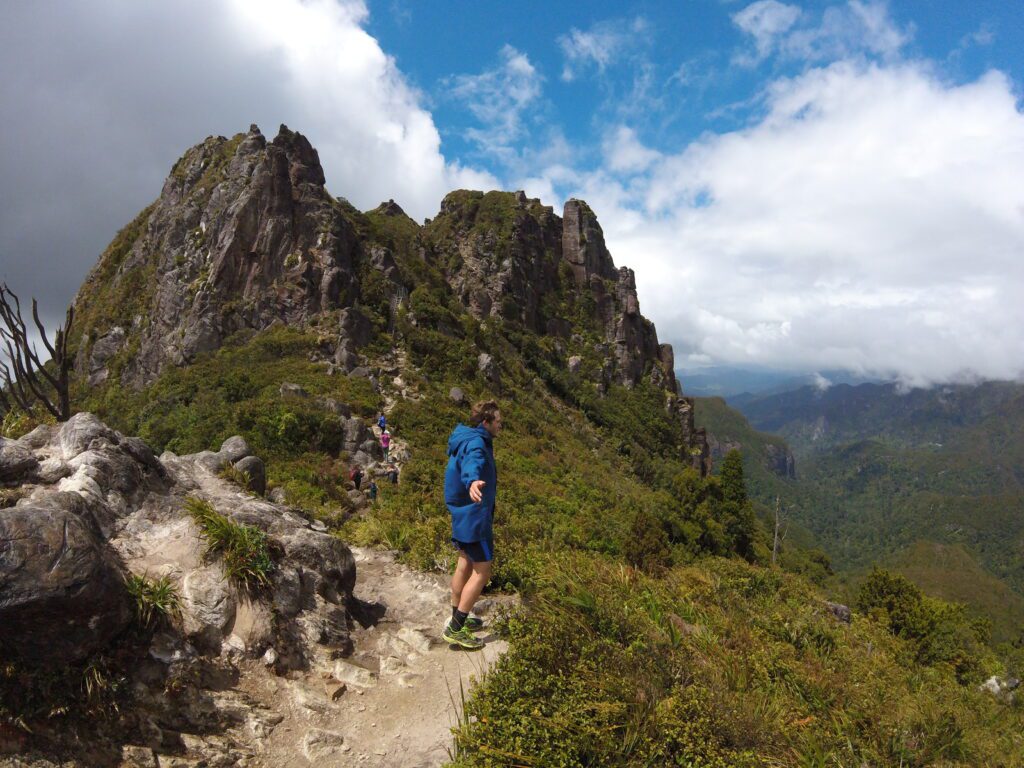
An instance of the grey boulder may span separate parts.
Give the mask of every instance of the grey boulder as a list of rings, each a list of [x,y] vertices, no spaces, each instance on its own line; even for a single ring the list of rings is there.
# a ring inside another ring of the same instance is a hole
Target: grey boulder
[[[0,482],[18,481],[35,471],[39,463],[29,449],[15,441],[0,437]]]
[[[86,503],[78,493],[55,493],[43,499],[0,511],[0,646],[8,654],[30,661],[60,664],[75,662],[104,647],[130,623],[132,613],[122,574],[112,552],[100,539]]]
[[[247,442],[241,436],[235,435],[224,441],[219,451],[229,462],[233,463],[237,462],[253,453]]]
[[[234,468],[246,475],[248,489],[257,494],[262,496],[266,490],[266,471],[264,462],[259,458],[255,456],[246,456],[234,464]]]

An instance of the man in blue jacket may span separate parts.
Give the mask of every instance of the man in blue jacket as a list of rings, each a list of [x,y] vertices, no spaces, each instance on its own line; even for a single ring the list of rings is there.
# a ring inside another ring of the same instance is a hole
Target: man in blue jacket
[[[458,562],[451,582],[452,616],[444,628],[443,637],[450,644],[469,649],[483,648],[484,642],[471,633],[482,628],[484,622],[470,613],[491,575],[491,562],[493,558],[493,536],[492,529],[497,479],[492,442],[502,429],[502,418],[496,401],[484,401],[473,406],[469,426],[459,424],[454,429],[448,443],[449,459],[445,475],[445,500],[452,518],[452,542],[459,549]]]

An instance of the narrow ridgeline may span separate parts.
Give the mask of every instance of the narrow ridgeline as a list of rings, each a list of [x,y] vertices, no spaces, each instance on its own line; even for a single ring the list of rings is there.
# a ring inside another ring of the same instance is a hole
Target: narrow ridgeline
[[[682,397],[673,370],[673,348],[659,343],[655,326],[641,315],[633,271],[615,266],[595,214],[584,201],[568,200],[562,217],[522,193],[454,191],[443,199],[438,216],[420,227],[391,200],[366,214],[328,193],[316,150],[305,137],[284,127],[270,143],[254,125],[245,135],[210,138],[187,151],[172,169],[157,200],[116,236],[74,300],[81,321],[76,334],[78,373],[92,387],[116,378],[117,385],[136,390],[152,383],[167,367],[188,365],[241,332],[261,331],[277,325],[319,329],[322,355],[346,374],[366,364],[366,348],[394,335],[399,312],[410,322],[451,337],[463,332],[459,314],[508,327],[542,340],[543,360],[530,361],[535,369],[562,372],[561,389],[602,398],[612,386],[650,385],[664,392],[664,407],[678,425],[680,449],[689,462],[706,473],[710,456],[703,432],[694,428],[692,399]],[[498,375],[505,362],[497,349],[483,349]]]

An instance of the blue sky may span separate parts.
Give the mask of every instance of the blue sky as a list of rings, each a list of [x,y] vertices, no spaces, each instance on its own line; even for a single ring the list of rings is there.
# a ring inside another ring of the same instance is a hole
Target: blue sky
[[[705,131],[721,133],[737,129],[759,115],[759,93],[774,78],[797,75],[810,65],[826,63],[841,49],[883,62],[893,57],[891,51],[871,51],[861,30],[850,29],[850,39],[823,44],[817,58],[768,54],[757,62],[755,38],[733,20],[752,4],[717,0],[630,3],[604,2],[547,4],[481,3],[418,3],[385,0],[370,3],[368,29],[394,59],[411,84],[423,91],[441,135],[444,155],[485,168],[501,178],[510,170],[490,149],[466,135],[488,126],[453,92],[461,78],[501,69],[506,46],[524,55],[536,71],[538,91],[523,110],[521,131],[510,144],[513,149],[534,151],[561,137],[570,144],[579,162],[592,165],[600,162],[598,150],[610,124],[627,124],[644,145],[664,152],[679,151]],[[899,58],[927,60],[943,78],[953,82],[970,82],[994,67],[1010,74],[1019,84],[1024,62],[1024,6],[1014,2],[939,0],[916,0],[882,5],[891,24],[904,38]],[[820,27],[826,13],[848,12],[843,2],[790,3],[801,12],[791,30]]]
[[[363,0],[179,0],[175,3],[93,0],[89,4],[15,0],[0,5],[0,278],[41,299],[45,315],[57,319],[112,235],[155,197],[177,156],[208,135],[231,135],[256,122],[271,137],[282,122],[306,134],[319,152],[330,190],[366,210],[391,197],[418,220],[435,215],[443,195],[454,188],[521,189],[558,209],[569,196],[582,197],[597,212],[615,262],[635,269],[641,308],[686,369],[719,364],[808,372],[839,369],[921,385],[986,378],[1024,378],[1024,6],[1019,2],[840,0],[688,0],[660,3],[440,3]]]

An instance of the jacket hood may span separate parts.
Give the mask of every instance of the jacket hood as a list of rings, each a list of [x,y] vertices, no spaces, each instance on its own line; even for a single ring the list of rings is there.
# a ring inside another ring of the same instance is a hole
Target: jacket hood
[[[479,437],[483,439],[489,444],[493,438],[484,426],[470,427],[463,424],[458,424],[454,429],[449,439],[448,446],[448,455],[451,456],[456,454],[463,444],[472,439]]]

